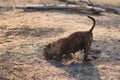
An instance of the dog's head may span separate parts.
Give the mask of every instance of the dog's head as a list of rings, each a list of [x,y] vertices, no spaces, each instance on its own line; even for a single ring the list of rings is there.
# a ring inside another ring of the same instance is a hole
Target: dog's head
[[[53,43],[49,43],[47,46],[46,44],[44,50],[43,48],[44,53],[43,56],[47,58],[49,58],[53,56],[54,52],[54,47]]]

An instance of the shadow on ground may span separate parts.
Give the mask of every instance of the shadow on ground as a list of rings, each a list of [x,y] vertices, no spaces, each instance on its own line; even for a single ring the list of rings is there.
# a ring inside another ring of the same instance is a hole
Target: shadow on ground
[[[74,10],[70,11],[71,10],[65,11],[67,10],[29,10],[25,12],[23,11],[19,13],[28,13],[32,12],[30,13],[34,12],[38,12],[42,13],[47,12],[57,12],[67,14],[72,14],[70,15],[75,14],[86,16],[86,15],[97,16],[104,16],[104,14],[97,14],[91,13],[87,12],[89,13],[85,12],[82,12]]]
[[[13,35],[14,36],[21,36],[30,37],[28,36],[34,37],[38,37],[43,36],[50,37],[55,36],[61,33],[65,32],[65,30],[61,28],[31,28],[28,26],[26,26],[22,28],[9,28],[5,34],[6,37]]]
[[[96,66],[93,65],[95,64],[90,63],[92,62],[87,61],[83,63],[79,64],[81,63],[77,63],[68,65],[64,65],[59,63],[54,63],[56,62],[49,61],[49,63],[50,63],[58,68],[60,68],[66,71],[69,75],[68,76],[75,79],[76,80],[101,80],[99,71]]]

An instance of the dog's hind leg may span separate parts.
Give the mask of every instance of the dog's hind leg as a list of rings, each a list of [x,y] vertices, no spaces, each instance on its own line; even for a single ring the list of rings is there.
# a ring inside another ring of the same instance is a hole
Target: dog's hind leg
[[[91,43],[89,42],[85,45],[84,50],[84,52],[83,61],[87,60],[88,54],[88,50],[90,49]]]

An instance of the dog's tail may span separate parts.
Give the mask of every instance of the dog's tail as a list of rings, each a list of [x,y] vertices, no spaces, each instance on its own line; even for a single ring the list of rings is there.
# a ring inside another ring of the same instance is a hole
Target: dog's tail
[[[94,28],[96,23],[95,19],[89,16],[87,17],[93,20],[93,25],[91,29],[90,28],[89,32],[92,32]]]

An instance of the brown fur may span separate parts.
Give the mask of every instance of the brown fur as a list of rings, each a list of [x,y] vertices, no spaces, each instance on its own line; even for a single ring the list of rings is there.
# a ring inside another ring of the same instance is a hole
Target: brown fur
[[[75,52],[80,50],[84,50],[84,60],[86,60],[88,51],[90,47],[93,40],[93,36],[92,31],[93,30],[95,25],[95,21],[94,18],[87,16],[90,18],[94,21],[94,25],[92,27],[89,31],[80,31],[76,32],[65,38],[62,38],[52,43],[50,43],[47,45],[46,46],[44,49],[44,56],[48,59],[54,59],[58,61],[60,61],[63,57],[63,55],[68,56],[66,55],[70,55],[70,53],[75,53]]]

